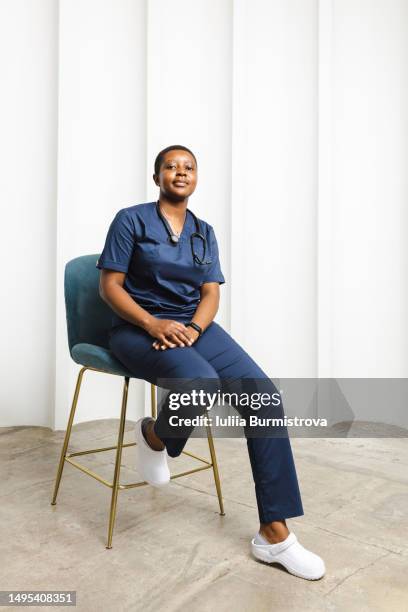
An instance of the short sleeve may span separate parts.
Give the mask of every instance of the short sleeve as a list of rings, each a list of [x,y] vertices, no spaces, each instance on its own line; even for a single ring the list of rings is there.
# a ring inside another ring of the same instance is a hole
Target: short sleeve
[[[110,226],[107,234],[104,247],[102,252],[96,263],[96,267],[100,269],[104,268],[122,272],[127,272],[130,264],[135,242],[135,233],[133,224],[126,209],[121,209],[117,213]]]
[[[209,282],[217,282],[221,284],[225,283],[225,279],[220,267],[219,254],[218,246],[216,237],[212,226],[208,226],[207,231],[207,248],[206,259],[208,255],[211,261],[211,263],[206,266],[206,272],[202,284]]]

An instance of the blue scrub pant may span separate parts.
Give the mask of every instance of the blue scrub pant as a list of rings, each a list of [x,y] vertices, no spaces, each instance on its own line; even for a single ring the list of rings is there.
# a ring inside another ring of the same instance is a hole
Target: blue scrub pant
[[[156,351],[152,346],[154,339],[144,329],[129,323],[113,328],[110,333],[110,349],[117,359],[136,377],[160,386],[160,379],[174,378],[179,379],[210,379],[211,383],[218,382],[220,391],[223,391],[223,379],[263,379],[262,391],[272,394],[278,392],[274,384],[238,343],[217,323],[213,321],[191,347],[179,347]],[[259,518],[262,524],[304,514],[289,437],[247,437],[247,446],[255,487]],[[189,435],[193,428],[186,431],[183,437],[167,437],[163,433],[168,427],[168,418],[175,413],[165,404],[159,413],[154,428],[156,433],[163,441],[170,456],[175,457],[181,453]],[[269,416],[266,408],[261,416]],[[249,393],[250,389],[246,386],[245,391]],[[233,406],[238,410],[243,410],[238,406]]]

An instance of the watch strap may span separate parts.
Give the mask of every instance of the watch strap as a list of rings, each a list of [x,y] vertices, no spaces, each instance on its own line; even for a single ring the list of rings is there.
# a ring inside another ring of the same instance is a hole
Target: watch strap
[[[198,332],[200,336],[203,332],[203,331],[201,327],[199,325],[192,321],[190,321],[190,322],[186,324],[186,326],[190,326]]]

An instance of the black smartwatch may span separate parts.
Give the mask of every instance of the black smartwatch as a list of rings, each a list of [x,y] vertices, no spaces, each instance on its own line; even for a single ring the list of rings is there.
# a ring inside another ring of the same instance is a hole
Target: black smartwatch
[[[199,333],[199,336],[201,336],[203,332],[202,328],[197,324],[192,321],[190,321],[190,322],[186,324],[186,326],[190,326],[194,329]]]

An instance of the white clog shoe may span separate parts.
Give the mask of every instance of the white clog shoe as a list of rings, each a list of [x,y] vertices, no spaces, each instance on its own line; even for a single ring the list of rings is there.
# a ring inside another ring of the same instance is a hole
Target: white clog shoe
[[[284,541],[274,544],[270,544],[259,534],[253,538],[251,545],[252,553],[257,559],[266,563],[279,563],[285,567],[287,571],[296,576],[310,580],[316,580],[322,578],[325,573],[325,566],[324,562],[319,556],[303,547],[298,541],[296,536],[291,532]]]

